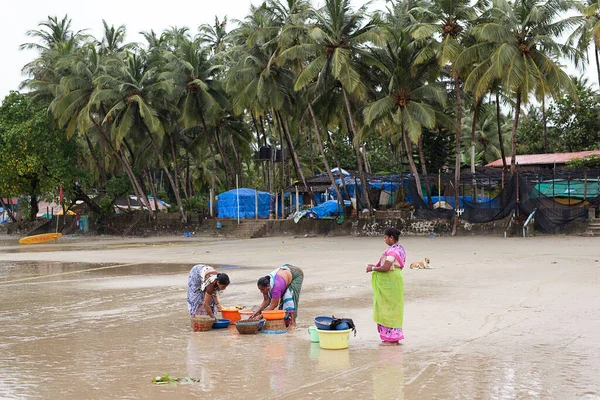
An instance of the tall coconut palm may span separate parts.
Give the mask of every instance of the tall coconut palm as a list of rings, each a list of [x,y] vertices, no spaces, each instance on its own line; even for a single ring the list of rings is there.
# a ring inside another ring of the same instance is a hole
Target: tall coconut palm
[[[440,70],[447,68],[451,75],[456,104],[456,111],[455,134],[456,138],[455,151],[455,204],[458,204],[458,190],[460,186],[461,146],[463,106],[462,91],[462,75],[464,71],[456,67],[455,62],[464,47],[464,34],[469,24],[477,18],[477,8],[467,0],[433,0],[427,7],[416,9],[422,16],[422,21],[418,22],[411,27],[413,38],[417,40],[429,40],[429,45],[424,47],[416,61],[417,64],[426,61],[433,56],[437,59]],[[455,217],[452,234],[456,233],[458,221]]]
[[[351,106],[350,96],[363,99],[367,91],[366,87],[362,84],[357,55],[360,45],[369,42],[379,44],[382,40],[382,36],[377,29],[378,20],[372,20],[365,23],[367,10],[366,5],[353,12],[349,0],[326,0],[324,6],[318,10],[314,10],[314,17],[317,22],[311,29],[310,36],[314,40],[310,43],[301,43],[286,50],[282,53],[282,57],[289,59],[299,59],[311,60],[298,76],[294,86],[295,90],[301,90],[316,80],[319,90],[327,90],[337,83],[343,96],[343,106],[346,112],[352,139],[358,138],[358,131],[355,124],[356,115]],[[368,209],[372,214],[372,208],[368,194],[368,184],[362,162],[359,145],[353,141],[357,163]]]
[[[124,59],[116,58],[109,63],[105,72],[96,78],[95,82],[102,93],[101,97],[97,95],[93,101],[97,102],[101,99],[111,100],[112,106],[106,113],[105,122],[110,122],[112,126],[112,140],[117,151],[130,140],[140,143],[147,141],[154,151],[173,189],[177,203],[181,213],[182,221],[186,221],[180,194],[176,189],[175,181],[167,166],[162,154],[161,149],[164,136],[164,128],[162,122],[158,117],[157,109],[154,103],[172,102],[173,90],[173,82],[157,79],[157,71],[149,67],[139,55],[129,55]]]
[[[574,55],[573,60],[576,66],[583,66],[587,61],[588,50],[591,46],[593,50],[597,76],[598,76],[598,83],[600,86],[600,60],[599,56],[600,48],[600,1],[586,0],[585,1],[574,3],[578,10],[578,14],[582,17],[578,22],[577,26],[570,35],[568,40],[567,45],[577,48],[579,52]]]
[[[556,96],[565,90],[574,95],[575,89],[568,75],[556,60],[563,55],[572,55],[578,52],[575,48],[560,44],[556,39],[567,29],[576,24],[576,18],[563,18],[564,13],[574,6],[569,0],[551,0],[544,2],[537,0],[520,0],[512,4],[502,0],[495,0],[493,8],[490,12],[491,22],[482,23],[472,29],[479,42],[469,51],[481,53],[485,58],[471,71],[464,85],[472,91],[476,97],[480,97],[491,87],[495,80],[500,80],[505,92],[514,96],[515,106],[511,145],[511,174],[515,171],[517,146],[516,137],[522,103],[527,102],[531,93],[539,92]],[[493,48],[488,52],[479,52],[485,46]]]
[[[409,34],[405,31],[392,29],[387,31],[386,39],[387,45],[379,49],[373,49],[367,59],[381,74],[382,80],[378,83],[383,89],[381,98],[367,105],[364,110],[364,119],[367,124],[379,121],[393,125],[399,130],[400,142],[404,143],[411,171],[415,178],[419,194],[422,198],[421,185],[417,168],[412,156],[412,143],[418,143],[421,136],[423,127],[431,129],[436,125],[436,107],[445,104],[446,98],[443,88],[434,83],[435,75],[435,59],[431,59],[428,63],[415,63],[416,58],[421,54],[419,50],[410,39]]]

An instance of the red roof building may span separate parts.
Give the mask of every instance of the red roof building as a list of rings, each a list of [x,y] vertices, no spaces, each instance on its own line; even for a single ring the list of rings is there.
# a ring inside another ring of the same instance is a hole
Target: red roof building
[[[582,158],[591,155],[600,155],[600,150],[595,150],[591,151],[587,151],[568,153],[539,154],[521,155],[517,155],[516,160],[516,164],[520,166],[530,166],[551,167],[555,165],[563,165],[575,158]],[[502,159],[499,159],[486,165],[486,167],[503,167]],[[506,157],[507,166],[511,164],[511,157]]]

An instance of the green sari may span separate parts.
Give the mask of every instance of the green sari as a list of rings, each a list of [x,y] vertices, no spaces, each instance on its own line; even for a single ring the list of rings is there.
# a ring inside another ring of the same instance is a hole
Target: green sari
[[[372,277],[372,283],[374,303],[373,308],[373,320],[377,323],[385,327],[392,328],[402,328],[403,322],[404,298],[404,282],[401,268],[397,268],[386,272],[373,272]]]

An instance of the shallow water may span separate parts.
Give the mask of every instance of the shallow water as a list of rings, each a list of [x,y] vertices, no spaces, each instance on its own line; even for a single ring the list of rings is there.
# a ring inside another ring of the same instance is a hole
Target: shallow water
[[[507,399],[520,398],[600,398],[600,342],[596,339],[600,328],[597,275],[590,275],[584,280],[558,270],[561,280],[546,274],[538,281],[525,272],[519,280],[507,282],[502,276],[485,281],[474,273],[459,282],[435,278],[444,272],[420,271],[418,282],[407,272],[406,340],[404,346],[381,347],[370,314],[370,284],[352,277],[313,280],[303,287],[299,328],[282,335],[239,335],[234,328],[192,333],[185,303],[187,276],[191,264],[108,263],[102,264],[47,261],[0,261],[0,398],[18,399],[109,398],[142,399],[202,398],[332,398],[415,399],[480,398]],[[315,315],[333,315],[353,318],[359,330],[346,350],[321,350],[318,344],[311,343],[307,329]],[[229,264],[219,268],[235,279],[221,299],[225,305],[251,305],[260,303],[260,295],[255,288],[255,279],[265,272],[264,267]],[[198,379],[198,383],[159,386],[151,384],[151,378],[167,373],[173,377],[187,376]],[[314,270],[313,275],[325,274],[322,269]]]

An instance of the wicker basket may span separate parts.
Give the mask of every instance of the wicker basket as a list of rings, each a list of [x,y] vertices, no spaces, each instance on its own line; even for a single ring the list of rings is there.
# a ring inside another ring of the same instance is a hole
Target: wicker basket
[[[211,330],[213,325],[215,321],[211,318],[207,316],[198,316],[196,317],[192,317],[191,320],[191,326],[194,332],[202,332]]]
[[[260,320],[256,321],[241,321],[235,322],[235,326],[237,330],[240,334],[255,334],[257,333],[259,328]]]

